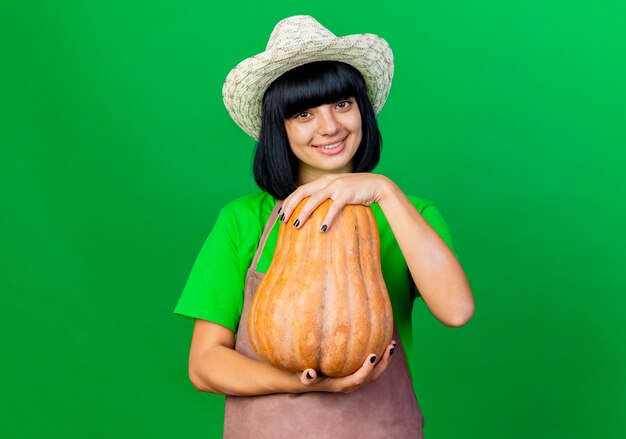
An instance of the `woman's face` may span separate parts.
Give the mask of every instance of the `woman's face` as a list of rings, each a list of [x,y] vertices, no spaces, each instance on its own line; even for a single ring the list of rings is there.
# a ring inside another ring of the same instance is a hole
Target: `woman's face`
[[[306,110],[286,119],[285,124],[286,131],[291,148],[300,163],[298,184],[304,184],[314,180],[324,174],[352,172],[352,160],[360,144],[362,137],[361,115],[355,99],[351,97],[331,104],[326,104]]]

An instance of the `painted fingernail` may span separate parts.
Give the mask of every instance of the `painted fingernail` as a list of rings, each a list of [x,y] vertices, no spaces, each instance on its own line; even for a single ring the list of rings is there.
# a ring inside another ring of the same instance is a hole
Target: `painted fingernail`
[[[299,218],[298,220],[297,218],[293,224],[294,227],[298,227],[300,223]]]
[[[390,356],[392,356],[395,349],[395,347],[391,349],[390,352]]]
[[[308,371],[307,370],[306,377],[306,378],[310,380],[311,378],[312,380],[312,377]]]
[[[280,207],[277,213],[278,214],[280,214],[282,210],[282,207]]]
[[[283,213],[280,218],[280,221],[283,222],[285,221],[285,217],[284,213]]]
[[[328,227],[326,227],[328,226],[324,224],[321,228],[322,233],[323,232],[326,232]]]
[[[373,363],[376,361],[376,357],[375,355],[370,358],[370,362]]]

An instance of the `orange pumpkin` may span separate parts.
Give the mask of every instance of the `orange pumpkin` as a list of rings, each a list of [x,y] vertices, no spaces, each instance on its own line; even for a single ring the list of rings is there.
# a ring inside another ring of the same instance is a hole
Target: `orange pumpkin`
[[[380,264],[380,243],[376,222],[371,208],[361,205],[346,205],[335,218],[327,233],[320,230],[332,201],[327,200],[317,208],[299,230],[291,225],[308,199],[304,199],[297,207],[289,220],[280,224],[277,246],[272,262],[251,303],[248,319],[248,335],[252,348],[271,365],[298,373],[310,367],[330,377],[346,376],[357,370],[369,354],[374,353],[380,358],[391,341],[393,326],[392,310]]]

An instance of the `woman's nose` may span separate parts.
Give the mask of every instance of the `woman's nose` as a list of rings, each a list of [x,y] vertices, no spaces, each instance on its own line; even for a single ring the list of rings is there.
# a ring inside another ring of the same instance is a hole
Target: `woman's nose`
[[[340,124],[335,115],[332,111],[323,111],[319,113],[318,122],[318,130],[319,134],[327,136],[331,136],[337,133],[340,128]]]

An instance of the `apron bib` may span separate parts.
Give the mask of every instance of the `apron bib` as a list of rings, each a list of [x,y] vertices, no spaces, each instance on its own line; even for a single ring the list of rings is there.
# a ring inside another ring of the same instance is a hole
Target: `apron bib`
[[[413,389],[404,352],[397,328],[394,323],[393,339],[397,342],[391,362],[378,380],[350,394],[321,392],[312,392],[300,394],[281,393],[256,396],[226,396],[224,423],[224,439],[338,438],[373,438],[423,439],[424,420]],[[268,236],[278,217],[279,200],[266,224],[255,255],[246,276],[243,308],[237,332],[235,350],[253,359],[262,361],[251,348],[247,333],[247,323],[249,308],[254,294],[264,275],[255,270]]]

